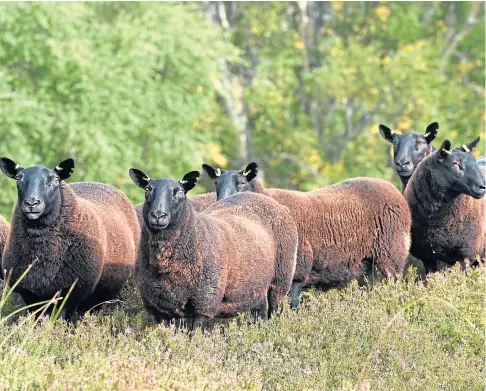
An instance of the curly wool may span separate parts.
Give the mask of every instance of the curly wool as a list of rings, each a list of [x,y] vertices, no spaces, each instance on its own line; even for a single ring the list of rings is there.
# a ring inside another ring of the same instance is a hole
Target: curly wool
[[[294,271],[297,245],[297,228],[286,208],[262,195],[246,193],[219,202],[200,213],[194,210],[191,202],[185,201],[180,222],[162,231],[149,231],[143,226],[139,256],[136,267],[135,278],[146,308],[160,320],[184,317],[199,317],[230,316],[256,308],[268,298],[270,311],[274,311],[289,292]]]
[[[340,286],[354,279],[364,275],[373,262],[384,276],[396,276],[403,272],[410,245],[410,236],[411,218],[409,208],[402,194],[391,184],[384,180],[369,178],[353,178],[329,187],[309,192],[303,192],[280,189],[264,189],[260,183],[253,184],[255,191],[260,192],[287,206],[297,225],[299,236],[299,247],[294,281],[302,281],[307,286],[314,285],[325,289]]]
[[[68,309],[78,307],[82,310],[86,310],[97,304],[115,297],[120,291],[130,276],[135,265],[136,253],[140,235],[140,230],[134,210],[128,199],[123,193],[111,186],[99,183],[75,183],[70,185],[60,182],[61,206],[59,216],[44,227],[36,227],[27,225],[22,215],[21,208],[17,205],[14,210],[11,232],[3,258],[3,269],[13,270],[12,278],[14,282],[31,263],[33,268],[20,283],[18,290],[27,305],[52,298],[56,292],[61,291],[64,295],[75,280],[79,279],[68,301]]]
[[[409,204],[412,216],[412,239],[411,254],[423,260],[425,265],[433,270],[437,267],[435,263],[439,261],[452,265],[457,261],[470,260],[478,256],[485,257],[485,214],[486,198],[476,199],[464,194],[452,199],[445,199],[434,187],[434,182],[431,165],[432,160],[429,156],[419,166],[413,174],[404,194]]]

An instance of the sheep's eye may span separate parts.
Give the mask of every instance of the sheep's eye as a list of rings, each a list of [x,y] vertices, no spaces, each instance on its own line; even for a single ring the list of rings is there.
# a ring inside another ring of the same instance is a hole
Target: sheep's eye
[[[173,197],[175,197],[177,199],[181,199],[183,198],[185,193],[184,192],[182,189],[175,189],[173,193]]]
[[[149,192],[151,189],[148,187],[146,187],[144,188],[145,192]]]
[[[244,181],[240,180],[240,182],[239,180],[237,184],[240,186],[244,185],[247,183]]]
[[[56,176],[56,177],[53,178],[53,182],[54,184],[58,184],[60,182],[60,178]]]
[[[393,140],[392,143],[392,145],[397,145],[397,141],[395,140]]]
[[[21,181],[22,176],[21,175],[17,175],[16,177],[15,175],[15,180],[19,181],[20,179]]]

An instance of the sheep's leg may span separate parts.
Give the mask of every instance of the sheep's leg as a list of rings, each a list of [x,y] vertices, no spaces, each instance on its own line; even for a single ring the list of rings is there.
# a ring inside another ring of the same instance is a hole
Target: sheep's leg
[[[300,296],[304,282],[298,282],[294,281],[292,284],[290,294],[290,303],[291,309],[298,309],[300,302]]]
[[[460,267],[461,271],[463,271],[467,276],[470,266],[470,260],[468,258],[464,258],[466,259],[460,261]]]
[[[278,310],[279,308],[279,304],[282,303],[284,296],[282,297],[279,293],[279,291],[272,287],[268,290],[267,298],[268,296],[268,319],[270,319],[274,312]]]
[[[267,296],[263,297],[259,304],[255,308],[251,310],[252,314],[255,318],[255,319],[259,318],[266,319],[267,315]]]
[[[149,304],[147,300],[141,299],[144,303],[144,308],[145,306],[146,311],[154,317],[156,323],[160,324],[164,323],[163,324],[168,327],[170,325],[170,321],[167,317],[162,315],[156,308]]]
[[[193,317],[193,321],[191,327],[189,327],[189,329],[191,331],[198,329],[200,329],[204,330],[204,327],[208,318],[204,316],[197,316],[197,315]],[[189,322],[188,321],[188,326],[189,326]]]
[[[426,268],[426,272],[427,274],[434,273],[438,271],[438,265],[437,261],[433,260],[427,260],[427,262],[424,262],[424,264]]]

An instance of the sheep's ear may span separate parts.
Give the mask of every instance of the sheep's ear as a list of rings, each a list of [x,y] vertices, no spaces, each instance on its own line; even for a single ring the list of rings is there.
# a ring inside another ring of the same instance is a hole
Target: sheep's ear
[[[241,174],[246,177],[246,178],[248,181],[249,182],[255,178],[257,174],[258,170],[257,169],[258,165],[254,162],[253,162],[249,164],[248,165],[245,170],[241,171]]]
[[[63,161],[57,165],[54,169],[54,170],[62,181],[70,177],[74,171],[75,165],[75,161],[71,158],[70,158]]]
[[[466,144],[464,144],[459,148],[461,151],[469,153],[476,147],[480,140],[480,136],[477,137],[477,138],[470,143]]]
[[[216,168],[216,169],[209,165],[205,164],[203,164],[202,167],[204,171],[210,178],[214,180],[215,179],[221,175],[221,170],[218,168]]]
[[[439,154],[441,159],[443,159],[445,158],[452,153],[451,150],[451,143],[449,140],[445,140],[442,144],[439,150]]]
[[[391,143],[393,143],[395,139],[396,135],[394,131],[387,127],[387,126],[381,124],[380,123],[379,128],[380,133],[384,139]]]
[[[141,188],[145,189],[151,179],[151,178],[142,171],[134,168],[129,169],[129,174],[132,180],[135,184]]]
[[[187,173],[180,182],[181,185],[186,193],[190,190],[196,185],[197,181],[197,180],[200,176],[200,173],[197,171],[192,171],[188,173]]]
[[[5,175],[10,178],[15,178],[16,176],[23,168],[10,159],[5,157],[1,157],[0,160],[0,168]]]
[[[434,122],[428,125],[424,134],[426,141],[429,144],[434,140],[438,132],[439,127],[439,123],[438,122]]]

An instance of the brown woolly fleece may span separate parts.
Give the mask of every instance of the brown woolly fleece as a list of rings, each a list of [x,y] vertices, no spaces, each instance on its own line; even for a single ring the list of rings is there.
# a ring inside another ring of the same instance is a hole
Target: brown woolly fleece
[[[347,282],[363,275],[373,263],[384,276],[396,276],[403,271],[410,246],[410,237],[411,217],[407,203],[402,195],[392,184],[383,180],[363,177],[346,180],[329,187],[309,192],[303,192],[279,189],[264,189],[260,184],[254,187],[289,208],[298,228],[299,244],[294,282],[304,282],[306,286],[314,285],[326,289],[343,286]],[[298,297],[291,297],[295,302]]]
[[[468,195],[463,194],[451,200],[442,200],[435,190],[431,186],[430,164],[434,154],[424,160],[413,174],[407,187],[404,195],[409,204],[412,215],[412,239],[411,254],[423,260],[425,265],[431,272],[438,269],[437,262],[443,262],[449,265],[453,265],[458,261],[472,260],[478,256],[485,258],[486,230],[485,214],[486,198],[476,199]]]
[[[190,199],[192,206],[195,211],[199,212],[204,210],[217,201],[216,192],[209,192],[207,193],[200,194]],[[144,222],[143,221],[143,207],[144,203],[140,203],[135,206],[136,215],[139,222],[140,227],[143,227]]]
[[[297,229],[287,209],[269,198],[254,193],[242,193],[217,203],[202,212],[196,212],[190,202],[185,201],[178,223],[161,231],[150,231],[143,226],[140,249],[135,276],[145,306],[159,321],[177,318],[193,318],[193,328],[202,319],[218,316],[231,316],[241,312],[258,309],[260,314],[265,313],[266,301],[268,296],[269,315],[278,307],[289,291],[294,273],[297,247]]]
[[[3,259],[3,269],[13,270],[12,278],[14,282],[31,263],[33,268],[20,283],[18,290],[27,305],[52,298],[58,290],[65,294],[75,280],[79,279],[67,303],[67,314],[76,307],[83,311],[89,310],[92,306],[113,298],[119,293],[130,276],[135,265],[136,253],[140,235],[140,230],[134,210],[127,197],[119,190],[111,186],[99,183],[74,183],[71,186],[62,181],[60,185],[61,199],[60,213],[56,219],[43,227],[34,227],[26,225],[19,204],[15,206],[10,235]]]
[[[4,217],[0,215],[0,265],[1,265],[3,253],[8,237],[8,236],[10,229],[10,225]],[[0,278],[2,277],[3,273],[1,270],[0,274]]]

